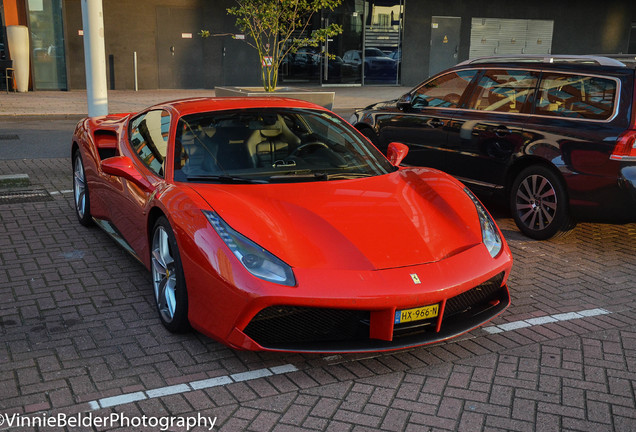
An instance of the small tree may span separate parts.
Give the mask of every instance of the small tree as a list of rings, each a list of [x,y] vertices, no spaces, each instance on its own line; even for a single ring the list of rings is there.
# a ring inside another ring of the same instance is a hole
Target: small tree
[[[257,50],[261,66],[262,81],[265,91],[274,91],[277,85],[280,66],[286,56],[304,46],[317,46],[328,38],[342,33],[342,26],[335,24],[331,24],[327,27],[314,30],[307,36],[307,30],[313,15],[323,9],[334,10],[343,0],[235,0],[238,5],[227,9],[228,14],[236,16],[236,27],[248,36],[247,43]],[[200,34],[203,38],[211,36],[210,31],[202,30]]]

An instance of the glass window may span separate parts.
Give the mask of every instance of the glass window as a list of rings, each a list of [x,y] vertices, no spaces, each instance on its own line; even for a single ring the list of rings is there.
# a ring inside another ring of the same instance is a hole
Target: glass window
[[[63,16],[63,0],[44,1],[40,0],[28,0],[27,4],[31,46],[32,50],[32,74],[34,88],[38,90],[42,89],[53,90],[66,90],[67,86]]]
[[[425,84],[417,89],[413,95],[412,104],[412,108],[436,107],[455,108],[459,106],[461,96],[466,89],[477,72],[477,70],[466,70],[445,74]]]
[[[131,144],[141,160],[148,166],[148,168],[157,174],[163,176],[164,172],[164,163],[167,153],[167,147],[170,123],[170,117],[168,113],[162,110],[154,110],[141,115],[132,120],[130,125],[129,138]]]
[[[614,80],[602,78],[577,75],[553,74],[543,74],[535,105],[535,113],[550,116],[602,120],[606,120],[613,115],[617,90],[617,84]]]
[[[511,70],[487,70],[480,79],[474,91],[467,108],[479,110],[508,113],[515,113],[524,112],[524,106],[535,90],[537,82],[537,78],[535,73],[527,71]]]
[[[211,112],[184,116],[178,122],[175,143],[174,179],[178,181],[203,182],[232,182],[255,183],[281,182],[318,181],[364,177],[385,174],[394,170],[385,157],[345,121],[327,112],[298,109],[273,108],[269,109],[251,109]]]

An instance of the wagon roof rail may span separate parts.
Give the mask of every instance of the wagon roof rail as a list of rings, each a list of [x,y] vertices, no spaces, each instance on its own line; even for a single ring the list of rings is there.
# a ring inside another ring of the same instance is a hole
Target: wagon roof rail
[[[522,54],[516,55],[501,55],[481,57],[467,60],[458,65],[464,65],[491,62],[531,62],[554,63],[586,63],[607,66],[615,66],[624,67],[627,65],[617,58],[613,58],[609,56],[595,55],[544,55]]]

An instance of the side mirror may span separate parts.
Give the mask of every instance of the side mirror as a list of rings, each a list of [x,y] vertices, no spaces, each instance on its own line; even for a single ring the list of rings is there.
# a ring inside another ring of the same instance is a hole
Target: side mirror
[[[400,143],[396,142],[393,142],[388,145],[387,156],[391,164],[395,166],[399,166],[408,153],[409,149],[405,144]]]
[[[101,168],[104,173],[114,176],[123,178],[136,184],[146,191],[152,190],[152,186],[148,180],[141,175],[135,168],[131,159],[125,156],[117,156],[105,159],[101,163]]]
[[[411,94],[408,94],[408,93],[403,95],[398,99],[397,104],[397,108],[401,110],[408,110],[412,105],[412,98]]]

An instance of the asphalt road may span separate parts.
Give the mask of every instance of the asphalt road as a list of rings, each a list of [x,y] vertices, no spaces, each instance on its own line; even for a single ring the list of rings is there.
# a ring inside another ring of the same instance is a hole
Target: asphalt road
[[[0,119],[0,159],[6,160],[25,159],[44,159],[69,157],[70,142],[76,124],[79,119],[59,119],[43,117],[35,117],[19,119]]]

